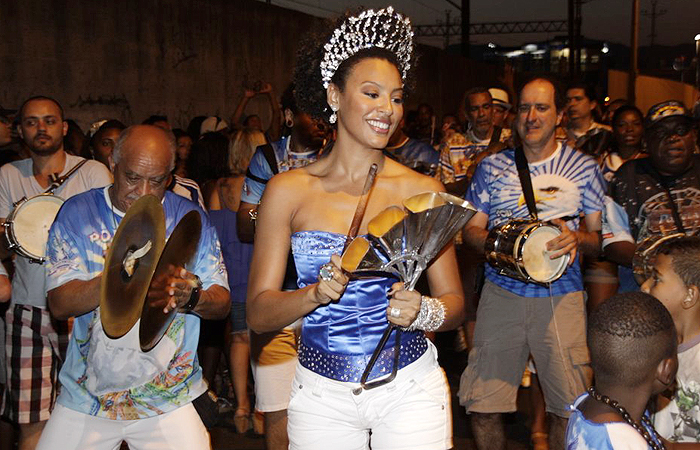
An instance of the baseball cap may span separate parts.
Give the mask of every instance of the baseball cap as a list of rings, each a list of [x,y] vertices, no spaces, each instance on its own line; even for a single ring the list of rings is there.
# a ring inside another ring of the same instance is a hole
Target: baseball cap
[[[200,127],[200,135],[209,132],[216,132],[228,128],[228,125],[226,121],[217,116],[208,116],[202,123]]]
[[[682,102],[675,100],[668,100],[652,106],[647,113],[644,122],[645,128],[652,127],[662,120],[671,117],[682,117],[692,121],[692,117]]]
[[[493,105],[497,106],[501,106],[507,110],[511,109],[512,106],[509,102],[509,98],[508,94],[505,90],[497,88],[490,88],[488,90],[491,96],[493,101]]]

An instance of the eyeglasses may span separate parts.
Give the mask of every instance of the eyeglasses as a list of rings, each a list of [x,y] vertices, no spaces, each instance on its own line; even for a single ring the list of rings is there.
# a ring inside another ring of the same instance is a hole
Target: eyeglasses
[[[664,140],[670,136],[677,135],[681,137],[685,136],[691,131],[692,127],[688,124],[679,124],[674,127],[659,126],[655,128],[652,132],[653,137],[658,140]]]

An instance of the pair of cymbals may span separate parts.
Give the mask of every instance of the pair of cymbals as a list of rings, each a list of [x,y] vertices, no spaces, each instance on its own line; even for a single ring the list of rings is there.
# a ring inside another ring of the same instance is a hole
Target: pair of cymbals
[[[196,253],[201,233],[201,219],[198,211],[191,211],[182,218],[165,243],[165,216],[161,203],[155,196],[146,195],[134,202],[121,221],[107,253],[101,283],[100,309],[102,326],[107,336],[114,339],[124,336],[140,318],[139,338],[141,350],[146,352],[155,347],[167,330],[177,311],[162,312],[165,301],[146,301],[152,280],[166,273],[170,267],[187,267]]]

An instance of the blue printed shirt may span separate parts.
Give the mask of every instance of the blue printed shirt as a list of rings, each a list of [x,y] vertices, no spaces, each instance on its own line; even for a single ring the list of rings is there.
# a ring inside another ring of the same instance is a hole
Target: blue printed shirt
[[[90,415],[109,419],[128,420],[150,417],[169,412],[190,402],[206,390],[197,358],[200,319],[194,314],[177,314],[161,340],[151,351],[145,353],[140,350],[138,334],[139,322],[123,337],[116,339],[107,338],[102,328],[99,308],[75,318],[66,358],[59,376],[62,387],[58,402],[68,408]],[[124,214],[112,207],[107,188],[91,190],[73,197],[65,202],[50,230],[47,261],[47,284],[49,291],[73,280],[89,280],[103,273],[106,251]],[[202,217],[202,231],[196,256],[187,269],[199,276],[205,289],[217,284],[228,289],[227,277],[216,232],[203,210],[196,204],[170,192],[166,192],[162,203],[165,212],[167,237],[171,233],[181,218],[190,211],[197,210]]]
[[[286,136],[279,141],[271,144],[276,158],[278,174],[293,169],[303,167],[315,161],[318,157],[319,151],[315,150],[301,153],[292,152],[290,149],[290,137]],[[274,175],[274,174],[268,163],[260,145],[257,149],[252,158],[248,168],[249,173],[262,180],[269,181]],[[244,182],[243,188],[241,196],[241,201],[255,205],[259,203],[262,197],[266,184],[247,176]]]
[[[586,393],[578,398],[570,408],[572,412],[568,422],[566,434],[566,450],[647,450],[651,448],[642,435],[629,424],[622,422],[616,422],[600,423],[589,421],[577,407],[590,395]],[[652,435],[652,431],[642,422],[647,431]]]
[[[578,230],[580,215],[600,212],[603,208],[604,184],[598,165],[594,159],[565,145],[558,144],[557,150],[549,157],[529,166],[539,219],[545,221],[563,217],[571,230]],[[528,218],[529,214],[516,168],[513,149],[507,149],[484,159],[478,166],[466,196],[467,200],[479,211],[488,215],[488,229],[499,226],[513,218]],[[486,266],[485,274],[487,279],[506,290],[525,297],[543,297],[563,295],[583,289],[579,264],[576,260],[558,280],[552,283],[550,288],[534,283],[528,283],[501,275],[490,265]]]

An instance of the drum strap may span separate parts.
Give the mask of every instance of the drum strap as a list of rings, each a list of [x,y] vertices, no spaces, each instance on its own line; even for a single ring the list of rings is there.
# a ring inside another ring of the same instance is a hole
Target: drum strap
[[[486,150],[489,155],[495,153],[496,149],[499,147],[501,134],[502,134],[502,128],[498,126],[493,126],[492,136]]]
[[[527,161],[522,146],[515,147],[515,161],[521,185],[530,216],[533,220],[538,221],[538,217],[536,204],[529,169]]]
[[[84,159],[81,161],[68,171],[64,176],[60,176],[56,173],[50,176],[51,184],[47,190],[43,193],[52,193],[59,187],[72,175],[81,167],[87,162],[87,159]]]

